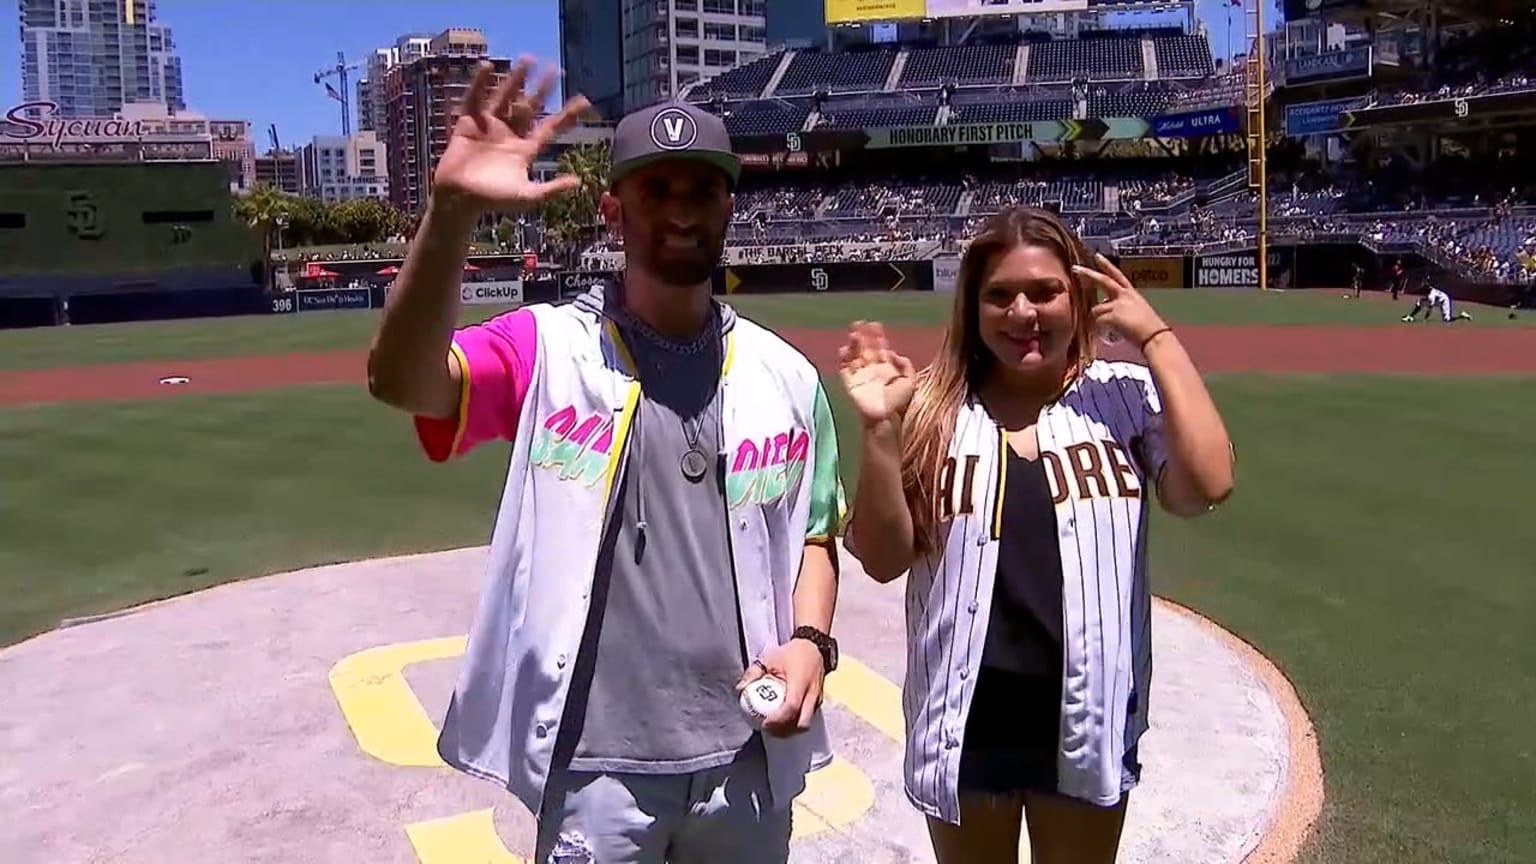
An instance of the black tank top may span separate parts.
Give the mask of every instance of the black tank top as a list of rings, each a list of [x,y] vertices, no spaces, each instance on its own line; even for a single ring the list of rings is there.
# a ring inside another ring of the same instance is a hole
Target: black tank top
[[[982,656],[982,664],[1022,675],[1060,677],[1062,666],[1063,587],[1055,508],[1042,459],[1025,460],[1004,443],[1006,470],[1000,540],[991,613]]]

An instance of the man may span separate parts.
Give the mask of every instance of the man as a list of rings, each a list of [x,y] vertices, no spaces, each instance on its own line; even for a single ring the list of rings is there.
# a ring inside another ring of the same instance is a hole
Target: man
[[[711,298],[710,278],[722,252],[740,166],[720,119],[683,103],[662,104],[624,117],[614,131],[610,185],[600,211],[626,247],[626,271],[615,285],[599,285],[568,305],[536,304],[457,331],[460,276],[473,225],[484,211],[526,211],[579,185],[573,177],[533,183],[527,170],[537,154],[588,105],[579,96],[550,118],[535,122],[554,82],[548,74],[532,95],[523,94],[531,63],[526,58],[493,89],[489,65],[478,69],[434,178],[432,199],[388,302],[368,360],[372,395],[411,414],[428,457],[440,461],[492,440],[511,442],[509,470],[491,544],[489,577],[438,747],[446,763],[505,785],[538,817],[535,862],[782,862],[787,860],[791,801],[804,788],[804,775],[831,759],[819,709],[824,674],[836,666],[836,644],[829,634],[837,594],[833,546],[844,508],[831,412],[814,369],[793,347]],[[784,704],[756,730],[737,707],[740,689],[766,671],[787,682]]]
[[[1415,304],[1408,314],[1401,319],[1405,322],[1415,321],[1421,309],[1425,314],[1425,321],[1432,320],[1432,312],[1439,308],[1443,322],[1450,323],[1459,320],[1471,320],[1471,315],[1463,310],[1453,315],[1452,304],[1452,298],[1444,291],[1436,287],[1430,287],[1425,295],[1416,300]]]

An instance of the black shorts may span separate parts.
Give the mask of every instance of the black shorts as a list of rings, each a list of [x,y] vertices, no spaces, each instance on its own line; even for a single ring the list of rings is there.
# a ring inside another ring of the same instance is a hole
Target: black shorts
[[[1058,762],[1060,746],[1061,699],[1062,683],[1059,676],[1026,676],[983,665],[979,672],[966,725],[958,779],[961,794],[1012,795],[1028,792],[1059,794]],[[1124,764],[1135,782],[1140,773],[1137,749],[1133,746],[1125,755]]]

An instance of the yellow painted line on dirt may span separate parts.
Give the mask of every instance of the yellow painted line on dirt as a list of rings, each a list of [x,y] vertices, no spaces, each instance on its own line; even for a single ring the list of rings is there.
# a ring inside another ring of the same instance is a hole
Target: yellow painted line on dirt
[[[420,864],[463,864],[468,861],[477,864],[527,864],[526,859],[514,855],[504,846],[494,826],[493,809],[487,808],[454,816],[409,824],[404,828]]]
[[[459,636],[379,646],[352,654],[338,662],[330,670],[329,681],[338,704],[360,747],[367,754],[385,763],[405,767],[445,767],[435,748],[438,730],[423,708],[403,675],[404,668],[413,664],[455,658],[465,652],[467,637]]]
[[[405,668],[415,663],[450,659],[464,654],[465,637],[449,637],[373,647],[348,656],[332,667],[329,678],[338,705],[362,751],[386,763],[406,767],[443,767],[435,748],[438,731],[404,677]],[[873,809],[876,797],[873,784],[860,768],[836,756],[826,767],[807,776],[806,790],[795,799],[792,842],[848,827]],[[495,864],[526,864],[506,849],[494,827],[491,809],[409,824],[404,828],[421,864],[473,861]],[[856,660],[844,657],[838,672],[828,679],[828,698],[887,735],[900,740],[900,690]]]

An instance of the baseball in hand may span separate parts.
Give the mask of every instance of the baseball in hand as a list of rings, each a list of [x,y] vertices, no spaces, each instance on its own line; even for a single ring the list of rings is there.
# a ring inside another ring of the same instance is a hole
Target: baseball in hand
[[[748,683],[741,693],[739,703],[741,709],[755,726],[760,726],[763,721],[774,713],[784,703],[786,695],[786,685],[784,681],[771,675],[765,675]]]

